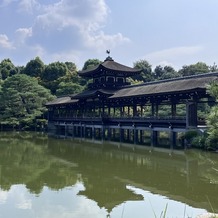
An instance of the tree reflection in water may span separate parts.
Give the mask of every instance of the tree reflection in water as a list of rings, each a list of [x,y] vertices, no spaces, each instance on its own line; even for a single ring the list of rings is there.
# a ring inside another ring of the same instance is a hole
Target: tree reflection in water
[[[50,191],[61,192],[65,191],[77,186],[77,184],[82,184],[75,194],[75,199],[88,199],[96,202],[99,208],[105,209],[104,216],[109,218],[111,213],[116,214],[119,207],[119,217],[128,211],[129,204],[134,205],[138,202],[147,202],[148,198],[154,197],[163,210],[167,201],[174,205],[178,202],[183,202],[183,204],[196,208],[201,208],[208,211],[218,212],[218,175],[216,170],[218,167],[217,155],[215,154],[191,150],[187,151],[174,151],[169,155],[171,151],[163,152],[153,151],[140,147],[135,147],[120,145],[119,146],[108,144],[66,139],[58,139],[39,133],[1,133],[0,142],[0,185],[2,191],[10,191],[15,184],[23,184],[30,191],[28,192],[39,196],[44,194],[46,186]],[[161,210],[154,202],[155,210]],[[160,196],[164,196],[162,200],[165,204],[161,204]],[[147,203],[146,207],[150,207]]]

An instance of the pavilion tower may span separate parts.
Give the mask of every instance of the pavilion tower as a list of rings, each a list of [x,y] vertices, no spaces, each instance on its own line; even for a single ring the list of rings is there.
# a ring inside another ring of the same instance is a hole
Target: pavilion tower
[[[127,80],[127,78],[138,74],[141,72],[141,69],[137,69],[126,66],[116,62],[109,56],[104,60],[104,62],[93,68],[88,70],[80,71],[79,74],[82,77],[87,78],[92,80],[92,82],[90,83],[88,88],[92,90],[95,89],[100,89],[104,88],[109,89],[113,89],[122,88],[123,86],[130,85],[130,84]]]

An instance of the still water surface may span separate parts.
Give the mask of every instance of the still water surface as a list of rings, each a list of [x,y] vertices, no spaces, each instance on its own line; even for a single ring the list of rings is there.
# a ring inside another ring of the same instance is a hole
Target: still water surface
[[[119,218],[130,218],[134,217],[141,218],[160,218],[164,210],[169,218],[194,218],[198,215],[207,212],[218,212],[218,154],[201,152],[192,150],[172,152],[165,150],[165,152],[155,151],[139,147],[68,139],[58,139],[39,133],[19,133],[9,132],[0,134],[0,218],[100,218],[104,217]]]

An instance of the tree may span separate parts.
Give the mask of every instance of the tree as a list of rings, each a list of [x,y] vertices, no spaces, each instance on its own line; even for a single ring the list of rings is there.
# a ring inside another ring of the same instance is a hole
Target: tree
[[[62,82],[58,85],[58,88],[56,93],[58,96],[69,95],[81,92],[83,89],[84,88],[80,85],[72,82],[66,82],[68,83]]]
[[[145,60],[140,60],[138,61],[133,64],[135,69],[140,69],[143,71],[140,74],[133,77],[131,77],[135,80],[146,82],[152,81],[154,79],[152,73],[152,68],[150,64]]]
[[[17,69],[16,68],[10,59],[5,59],[1,61],[0,66],[0,78],[2,78],[4,80],[8,77],[13,75],[17,73]]]
[[[93,68],[97,66],[102,63],[99,59],[88,59],[84,64],[84,65],[82,69],[83,70],[85,70]]]
[[[211,66],[209,66],[209,70],[212,72],[214,72],[218,71],[218,67],[216,63],[215,63]]]
[[[198,62],[198,63],[187,66],[188,65],[183,66],[181,70],[178,71],[178,73],[182,76],[187,76],[199,74],[206,73],[208,73],[210,70],[209,65],[208,67],[205,63],[201,62]]]
[[[160,66],[156,66],[156,68],[154,70],[154,77],[156,80],[160,80],[174,78],[179,77],[179,75],[175,70],[173,67],[169,66],[163,66],[165,67],[158,65]]]
[[[41,116],[46,110],[45,103],[53,99],[53,97],[47,89],[38,84],[38,81],[34,78],[28,76],[24,74],[18,74],[13,76],[6,79],[2,85],[0,94],[1,106],[0,111],[1,109],[0,118],[1,124],[3,124],[12,127],[28,127],[34,122],[36,118]]]
[[[76,64],[72,62],[65,62],[65,64],[67,67],[67,71],[66,76],[61,80],[67,82],[80,83],[81,78],[79,76],[77,70]]]
[[[42,74],[42,85],[49,89],[50,89],[52,94],[56,94],[56,92],[58,85],[61,81],[62,80],[66,77],[68,70],[66,64],[59,62],[55,62],[46,66],[45,69]]]
[[[44,70],[45,70],[45,66],[41,59],[38,57],[34,58],[36,59],[31,60],[27,63],[25,69],[24,67],[23,73],[29,76],[34,77],[41,78],[42,75]]]
[[[218,105],[216,105],[212,107],[207,117],[207,121],[208,131],[207,130],[208,136],[206,140],[206,145],[207,147],[218,148]],[[212,82],[208,87],[208,91],[212,97],[213,96],[216,100],[217,102],[218,98],[218,83],[216,82]]]

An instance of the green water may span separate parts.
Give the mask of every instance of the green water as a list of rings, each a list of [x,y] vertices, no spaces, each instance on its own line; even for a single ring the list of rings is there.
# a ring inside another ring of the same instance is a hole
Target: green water
[[[205,212],[218,212],[218,154],[202,152],[193,150],[183,151],[173,151],[168,150],[154,151],[140,147],[89,141],[55,138],[39,133],[9,133],[0,133],[0,218],[99,218],[103,217],[124,218],[141,217],[145,218],[160,217],[167,205],[167,217],[172,218],[194,217]]]

